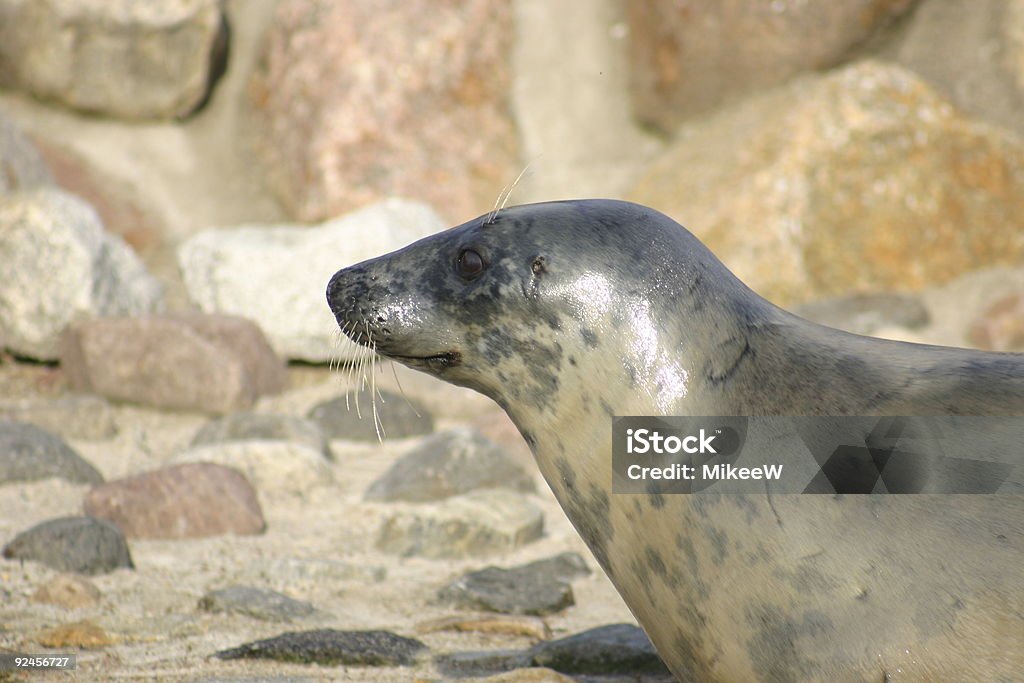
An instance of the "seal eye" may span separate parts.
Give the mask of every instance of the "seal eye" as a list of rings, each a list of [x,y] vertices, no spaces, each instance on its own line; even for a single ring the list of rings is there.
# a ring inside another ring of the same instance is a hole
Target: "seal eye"
[[[467,248],[460,253],[457,262],[457,270],[460,277],[467,279],[471,279],[479,275],[485,269],[485,264],[481,255],[477,252]]]

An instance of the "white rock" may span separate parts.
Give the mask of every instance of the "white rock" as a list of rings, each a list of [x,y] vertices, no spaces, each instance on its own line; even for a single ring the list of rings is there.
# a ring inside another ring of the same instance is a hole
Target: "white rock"
[[[142,314],[159,310],[162,306],[162,288],[158,281],[148,273],[137,256],[120,238],[105,231],[97,214],[89,204],[71,194],[55,189],[37,189],[0,197],[0,348],[44,361],[58,358],[58,340],[63,329],[74,320],[93,317]]]
[[[14,123],[0,115],[0,195],[20,190],[26,190],[31,188],[53,186],[53,181],[49,171],[39,153],[29,140]],[[0,24],[4,18],[0,13]],[[4,37],[0,31],[0,41]]]
[[[193,448],[178,454],[171,460],[172,464],[199,462],[208,462],[235,468],[242,472],[261,494],[271,493],[302,494],[319,485],[333,482],[333,477],[327,462],[320,451],[305,445],[290,442],[254,440],[250,441],[228,442]]]
[[[178,260],[189,296],[204,312],[234,313],[257,321],[280,356],[316,362],[352,357],[357,347],[346,339],[338,344],[337,325],[327,305],[325,292],[330,277],[339,269],[394,250],[446,227],[444,221],[426,204],[392,198],[313,227],[295,225],[245,226],[205,230],[179,247]]]

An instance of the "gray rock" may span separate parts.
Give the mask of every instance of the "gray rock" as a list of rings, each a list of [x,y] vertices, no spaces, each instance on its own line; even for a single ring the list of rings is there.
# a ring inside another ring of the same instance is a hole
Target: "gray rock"
[[[433,660],[440,673],[445,676],[456,678],[475,676],[481,676],[531,667],[532,661],[528,651],[524,650],[494,650],[490,651],[475,651],[444,653],[435,656]]]
[[[4,36],[8,43],[0,48],[0,70],[7,70],[16,84],[41,98],[54,99],[77,109],[126,118],[181,117],[193,111],[206,97],[226,47],[226,28],[218,0],[174,0],[158,2],[96,2],[92,0],[34,0],[22,3],[8,18]]]
[[[378,435],[373,416],[373,399],[368,389],[322,402],[311,409],[307,416],[321,426],[331,439],[341,439],[355,441],[378,442]],[[428,434],[434,431],[433,416],[420,401],[384,390],[377,390],[376,409],[382,432],[380,438],[397,439]]]
[[[508,552],[540,538],[543,532],[543,513],[538,507],[519,494],[503,489],[487,489],[451,498],[437,504],[423,504],[393,511],[383,524],[375,546],[382,551],[401,556],[420,556],[433,559],[479,557],[501,552]]]
[[[330,458],[331,454],[327,438],[322,429],[312,420],[290,415],[243,412],[232,414],[210,421],[199,430],[191,442],[192,447],[237,441],[282,441],[298,443],[321,451],[325,457]]]
[[[359,351],[355,344],[339,337],[337,324],[323,298],[329,278],[340,268],[395,249],[446,227],[444,222],[428,205],[394,198],[313,227],[295,225],[247,226],[202,231],[179,247],[178,260],[189,297],[203,312],[241,315],[259,323],[277,352],[286,357],[317,362],[353,358]],[[254,283],[274,283],[254,291]]]
[[[129,537],[165,539],[198,538],[232,533],[242,535],[263,533],[266,525],[256,492],[243,474],[234,469],[206,462],[164,467],[108,482],[93,488],[86,495],[83,506],[86,514],[113,522]]]
[[[89,440],[106,440],[116,435],[117,428],[113,412],[109,403],[100,397],[89,395],[73,395],[42,399],[28,399],[0,400],[0,419],[5,419],[31,423],[46,430],[70,438]]]
[[[215,463],[239,470],[263,493],[280,492],[301,495],[316,486],[331,483],[333,478],[328,462],[320,451],[298,443],[275,441],[235,441],[192,448],[173,457],[172,463]]]
[[[53,186],[53,180],[49,170],[36,148],[15,124],[0,114],[0,196],[13,192],[40,187]],[[0,41],[3,41],[3,28],[0,28]],[[0,27],[3,23],[3,16],[0,16]]]
[[[299,632],[288,632],[272,638],[256,641],[216,653],[216,657],[224,660],[245,659],[270,659],[278,661],[336,666],[341,665],[390,666],[414,664],[418,654],[427,649],[422,642],[385,631],[340,631],[332,628]]]
[[[312,604],[292,598],[279,592],[264,588],[236,585],[209,592],[199,600],[199,607],[207,612],[240,614],[267,621],[287,621],[301,619],[313,615],[316,611]]]
[[[70,326],[61,343],[61,361],[72,387],[80,391],[90,391],[109,398],[161,408],[221,412],[250,407],[259,395],[281,391],[288,379],[283,361],[275,355],[259,328],[249,320],[228,316],[178,315],[131,318],[108,318],[78,322]]]
[[[0,484],[16,482],[34,481],[51,477],[61,478],[74,483],[95,484],[102,482],[103,478],[99,471],[72,449],[60,438],[33,425],[0,419]]]
[[[39,189],[0,196],[0,346],[20,355],[42,360],[57,360],[60,335],[68,324],[78,319],[102,316],[133,315],[151,312],[162,306],[162,287],[145,269],[139,259],[119,237],[106,233],[95,211],[77,197],[55,189]]]
[[[861,294],[817,301],[794,308],[794,312],[801,316],[818,323],[858,334],[869,335],[880,329],[892,326],[909,329],[920,329],[929,323],[929,314],[920,297],[911,294],[899,293],[877,293],[873,294]]]
[[[474,429],[456,429],[436,434],[427,438],[393,464],[391,468],[371,485],[365,495],[366,500],[420,502],[438,500],[484,488],[506,488],[527,492],[535,491],[533,479],[526,471],[512,460],[505,451]]]
[[[60,571],[93,575],[105,573],[121,568],[134,568],[127,544],[121,531],[112,523],[90,517],[66,517],[46,521],[19,534],[3,548],[4,558],[36,561]]]
[[[633,624],[614,624],[595,628],[557,640],[542,642],[528,650],[533,665],[547,667],[563,673],[600,675],[617,674],[640,674],[671,675],[643,630]]]
[[[511,568],[490,567],[465,574],[443,588],[437,593],[440,599],[463,609],[480,610],[510,614],[545,615],[555,613],[575,604],[572,589],[569,582],[573,577],[590,573],[583,560],[577,553],[564,553],[558,556]]]

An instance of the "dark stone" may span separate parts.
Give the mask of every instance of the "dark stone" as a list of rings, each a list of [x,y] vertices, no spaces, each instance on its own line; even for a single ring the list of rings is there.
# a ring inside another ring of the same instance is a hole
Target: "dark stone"
[[[294,442],[309,446],[322,452],[324,456],[330,458],[331,454],[326,436],[320,426],[311,420],[291,415],[243,412],[228,415],[208,422],[198,431],[191,443],[191,447],[233,441],[268,440]]]
[[[569,579],[590,573],[581,557],[574,553],[564,553],[558,556],[520,566],[507,569],[491,567],[465,574],[440,590],[438,597],[460,608],[482,610],[510,614],[546,615],[560,611],[574,604],[574,598]]]
[[[357,412],[357,393],[351,393],[316,405],[307,416],[318,424],[330,438],[374,442],[378,441],[378,435],[374,424],[372,395],[368,389],[358,393],[358,408]],[[382,429],[382,438],[397,439],[428,434],[434,431],[433,418],[424,406],[419,402],[385,390],[378,390],[376,401],[377,413]]]
[[[644,632],[636,626],[629,624],[613,624],[599,627],[557,640],[540,643],[529,650],[533,665],[547,667],[567,674],[648,674],[671,675]]]
[[[311,616],[316,611],[312,604],[291,598],[281,593],[268,589],[236,585],[208,593],[200,599],[198,606],[207,612],[241,614],[268,621],[286,621]]]
[[[434,664],[443,676],[456,677],[483,676],[532,666],[530,657],[527,651],[519,650],[498,650],[496,651],[484,651],[444,653],[434,657]]]
[[[74,483],[95,484],[103,482],[103,477],[99,472],[58,437],[33,425],[14,421],[0,420],[0,483],[35,481],[52,477],[60,478]]]
[[[241,659],[268,659],[287,662],[328,665],[357,665],[376,666],[413,665],[418,654],[428,648],[421,642],[385,631],[340,631],[332,628],[298,632],[288,632],[272,638],[256,641],[216,653],[216,657],[226,660]]]
[[[535,486],[532,477],[509,457],[506,451],[473,429],[456,429],[436,434],[427,438],[393,464],[391,468],[371,485],[365,495],[366,500],[420,502],[437,500],[484,488],[508,488],[525,492],[534,492]]]
[[[106,573],[122,567],[133,568],[133,563],[124,537],[119,529],[112,523],[90,517],[65,517],[44,522],[21,533],[4,547],[3,554],[5,558],[37,561],[57,570],[92,575]]]

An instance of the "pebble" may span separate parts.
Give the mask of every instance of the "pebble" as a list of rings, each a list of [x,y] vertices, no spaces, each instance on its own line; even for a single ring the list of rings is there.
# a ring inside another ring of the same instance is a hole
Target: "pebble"
[[[379,437],[374,424],[372,396],[368,389],[323,402],[313,407],[307,415],[326,432],[329,438],[376,443]],[[434,420],[428,409],[419,401],[385,390],[378,390],[376,399],[377,413],[382,431],[381,437],[389,439],[399,439],[429,434],[434,431]]]
[[[532,667],[494,675],[479,680],[479,683],[577,683],[576,679],[566,676],[551,669],[545,668]]]
[[[572,588],[568,581],[580,572],[589,573],[579,554],[565,553],[559,556],[507,569],[491,567],[465,574],[443,588],[438,592],[438,598],[462,609],[489,611],[508,614],[523,614],[541,616],[555,613],[575,604]]]
[[[91,607],[98,605],[102,597],[102,593],[93,583],[83,576],[76,574],[61,573],[56,575],[41,585],[32,596],[32,600],[36,602],[54,605],[68,609],[75,609]]]
[[[210,463],[194,463],[165,467],[105,483],[90,490],[85,497],[84,508],[86,514],[113,522],[129,537],[155,539],[202,538],[230,533],[246,535],[263,533],[266,525],[256,492],[243,474],[232,468]]]
[[[507,488],[525,492],[534,492],[535,486],[532,477],[501,448],[475,430],[460,428],[439,433],[428,437],[394,463],[390,469],[370,486],[365,495],[367,501],[396,501],[419,502],[438,500],[484,488]]]
[[[404,557],[419,556],[433,559],[477,557],[513,550],[540,538],[543,533],[543,513],[538,507],[520,494],[502,489],[487,489],[451,498],[437,504],[422,504],[393,511],[383,524],[376,545],[379,550]]]
[[[320,629],[300,632],[289,632],[270,638],[244,644],[238,647],[218,652],[215,656],[223,660],[246,659],[267,659],[288,662],[327,665],[400,666],[414,664],[418,655],[427,649],[422,642],[381,630],[359,631],[343,631],[331,629]]]
[[[242,412],[231,414],[208,422],[198,431],[191,443],[192,447],[235,441],[282,441],[298,443],[321,451],[325,457],[330,458],[331,454],[327,438],[322,429],[312,420],[292,415]]]
[[[31,424],[0,419],[0,484],[33,481],[55,477],[75,483],[94,484],[102,482],[103,478],[100,472],[70,447],[59,437]]]
[[[967,339],[969,343],[980,349],[1002,352],[1017,352],[1024,351],[1024,292],[1015,292],[1000,298],[993,302],[970,323],[967,332]]]
[[[43,522],[19,534],[3,548],[4,558],[36,561],[61,571],[93,575],[107,573],[119,568],[134,568],[133,563],[122,532],[113,523],[90,517],[63,517]]]
[[[300,619],[313,615],[316,611],[313,605],[304,601],[297,600],[273,590],[249,586],[235,585],[207,593],[199,601],[199,608],[212,613],[225,613],[240,614],[267,621],[288,621]]]

